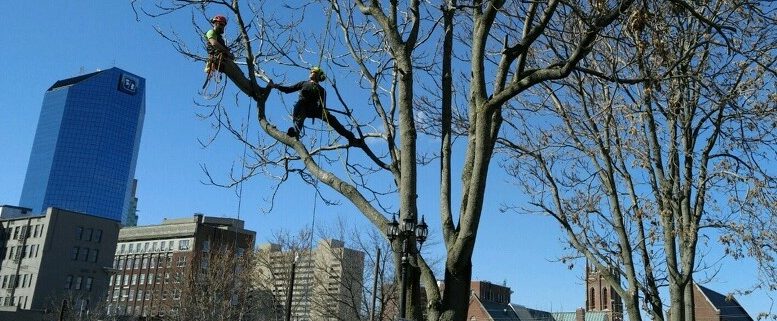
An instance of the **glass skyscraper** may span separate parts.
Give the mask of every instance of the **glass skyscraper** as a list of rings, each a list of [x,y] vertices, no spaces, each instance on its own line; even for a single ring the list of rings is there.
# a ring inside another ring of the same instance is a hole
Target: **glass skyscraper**
[[[126,224],[132,194],[132,187],[145,111],[145,79],[117,68],[105,70],[57,81],[45,93],[20,201],[20,205],[41,214],[47,207],[55,207],[110,219]]]

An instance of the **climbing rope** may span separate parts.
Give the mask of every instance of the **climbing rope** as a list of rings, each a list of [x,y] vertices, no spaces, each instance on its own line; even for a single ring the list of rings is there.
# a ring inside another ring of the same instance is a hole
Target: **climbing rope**
[[[318,187],[319,181],[317,178],[314,183],[315,194],[314,199],[312,217],[309,250],[309,269],[313,269],[313,243],[315,228],[317,205],[317,201],[319,197],[322,197]],[[323,60],[323,56],[326,43],[328,39],[328,33],[333,9],[331,6],[327,13],[327,17],[326,24],[323,30],[322,30],[321,43],[319,50],[318,65],[320,67]],[[323,116],[321,127],[323,127],[319,131],[319,141],[323,141],[323,137],[324,129],[323,131],[324,121],[331,130],[329,124],[328,113],[325,104],[319,92],[319,102],[321,105]],[[311,288],[309,283],[305,292],[305,296],[309,301]],[[319,153],[317,163],[320,163],[321,159],[321,153]],[[309,304],[305,307],[309,308]],[[307,313],[311,313],[308,309]]]
[[[238,192],[238,201],[237,218],[239,221],[242,207],[243,184],[245,179],[246,158],[247,150],[248,143],[243,143],[244,150],[243,151],[242,162],[242,166],[240,180],[238,187],[239,191]],[[248,128],[250,127],[251,117],[251,104],[249,99],[249,106],[246,119],[245,129],[243,134],[246,141],[248,141],[247,137],[248,133]]]

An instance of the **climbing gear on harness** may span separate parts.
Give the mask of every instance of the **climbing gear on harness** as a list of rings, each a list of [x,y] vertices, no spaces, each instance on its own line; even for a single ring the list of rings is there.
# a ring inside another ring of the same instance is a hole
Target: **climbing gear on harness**
[[[209,57],[206,63],[206,66],[204,70],[206,74],[206,79],[202,87],[203,90],[208,84],[210,80],[214,75],[220,71],[223,54],[219,53],[214,55],[212,53]]]

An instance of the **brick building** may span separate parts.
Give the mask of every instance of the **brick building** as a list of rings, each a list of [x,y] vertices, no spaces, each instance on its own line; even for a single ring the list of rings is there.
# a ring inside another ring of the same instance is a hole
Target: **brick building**
[[[695,321],[753,321],[745,309],[738,303],[736,299],[731,296],[724,295],[702,286],[694,283],[693,288]]]
[[[244,222],[236,219],[209,217],[197,213],[193,218],[166,219],[159,225],[132,227],[125,227],[120,230],[113,264],[114,274],[111,278],[106,303],[109,314],[131,319],[137,317],[160,316],[176,312],[178,303],[185,294],[181,292],[183,282],[191,281],[191,275],[202,269],[207,269],[215,248],[231,248],[239,255],[254,248],[255,232],[244,229]]]

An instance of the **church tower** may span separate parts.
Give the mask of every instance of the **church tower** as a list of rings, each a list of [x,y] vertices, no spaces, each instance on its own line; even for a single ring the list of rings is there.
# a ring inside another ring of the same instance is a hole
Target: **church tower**
[[[602,275],[602,271],[598,271],[593,265],[586,264],[586,310],[590,312],[596,311],[607,312],[610,321],[619,321],[623,320],[623,307],[621,298],[611,285],[609,285]],[[615,274],[617,279],[619,280],[619,276]]]

